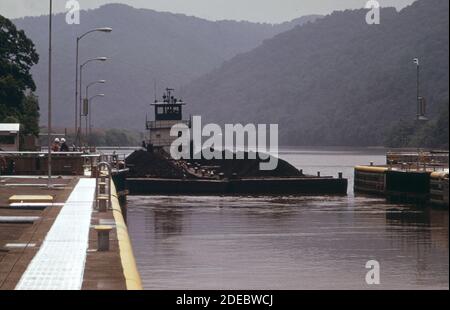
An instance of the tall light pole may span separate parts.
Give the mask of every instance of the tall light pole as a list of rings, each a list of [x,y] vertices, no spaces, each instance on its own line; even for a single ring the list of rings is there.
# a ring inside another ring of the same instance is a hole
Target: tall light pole
[[[52,174],[52,167],[51,160],[52,152],[51,148],[52,142],[52,119],[51,121],[52,114],[51,110],[52,98],[52,0],[50,0],[49,5],[50,5],[49,12],[49,48],[48,71],[48,130],[48,162],[48,182],[47,187],[50,189],[52,186],[51,178]]]
[[[79,43],[82,38],[91,33],[96,32],[103,32],[108,33],[112,31],[112,28],[107,27],[103,27],[101,28],[96,28],[86,32],[80,36],[76,38],[76,66],[75,87],[75,123],[74,121],[75,127],[75,135],[79,134],[78,133],[78,101],[79,103],[78,94],[78,82],[79,50]],[[81,111],[81,107],[80,105],[80,109]]]
[[[417,86],[416,84],[417,90],[417,112],[416,117],[418,121],[428,121],[428,119],[425,114],[426,114],[426,102],[424,97],[420,95],[420,63],[419,58],[414,58],[413,61],[416,66],[417,70],[417,82],[416,80]]]
[[[417,70],[417,74],[416,87],[417,94],[416,98],[417,102],[417,114],[416,116],[418,121],[420,119],[421,113],[420,114],[421,108],[420,87],[420,63],[419,58],[414,58],[413,61],[416,66]]]
[[[82,98],[83,98],[82,91],[82,74],[84,66],[91,62],[96,61],[105,61],[109,58],[105,57],[96,57],[98,58],[93,58],[86,61],[81,65],[80,66],[80,76],[79,83],[80,103],[80,108],[79,119],[79,123],[80,143],[81,141],[81,137],[82,119],[82,109],[83,105]]]
[[[89,98],[89,87],[90,87],[97,84],[104,84],[107,82],[104,80],[100,80],[93,82],[87,85],[86,88],[85,98]],[[91,128],[90,126],[91,122],[91,117],[90,108],[89,106],[88,111],[89,125],[87,134],[90,138],[91,134]]]
[[[98,94],[94,96],[93,96],[88,99],[87,100],[88,108],[89,106],[88,110],[90,110],[89,104],[90,105],[92,100],[95,98],[99,97],[103,97],[106,95],[102,94]],[[86,115],[86,136],[88,132],[88,118]],[[91,116],[91,111],[89,111],[89,129],[91,125],[91,119],[90,114]],[[90,137],[90,132],[89,135]]]

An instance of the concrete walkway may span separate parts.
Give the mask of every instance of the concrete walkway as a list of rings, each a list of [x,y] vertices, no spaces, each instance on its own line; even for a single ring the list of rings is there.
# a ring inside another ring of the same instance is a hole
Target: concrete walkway
[[[86,254],[88,247],[89,233],[96,183],[95,179],[80,179],[67,201],[64,205],[47,235],[39,250],[25,271],[16,287],[17,290],[80,290],[82,287],[86,258]]]

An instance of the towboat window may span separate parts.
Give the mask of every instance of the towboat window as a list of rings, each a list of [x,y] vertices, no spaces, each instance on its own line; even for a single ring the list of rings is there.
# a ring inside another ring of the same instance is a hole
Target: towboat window
[[[182,109],[180,105],[171,104],[169,105],[161,106],[157,106],[156,109],[156,119],[157,121],[162,120],[181,120],[182,116]]]

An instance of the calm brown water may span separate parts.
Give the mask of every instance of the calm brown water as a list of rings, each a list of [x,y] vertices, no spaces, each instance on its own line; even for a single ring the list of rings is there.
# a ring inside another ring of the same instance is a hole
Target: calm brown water
[[[388,204],[382,199],[354,195],[352,191],[353,166],[370,162],[383,163],[385,151],[369,149],[286,149],[279,156],[312,175],[321,170],[322,175],[336,175],[341,171],[350,181],[348,197],[233,197],[157,196],[147,197],[129,196],[128,201],[128,224],[139,269],[146,289],[389,289],[449,289],[449,264],[448,211],[410,206]],[[366,262],[373,259],[379,261],[381,269],[381,285],[370,286],[365,283]]]

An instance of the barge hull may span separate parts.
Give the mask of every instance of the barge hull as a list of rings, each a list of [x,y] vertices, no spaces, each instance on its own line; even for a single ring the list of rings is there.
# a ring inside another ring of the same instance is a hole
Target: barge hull
[[[206,195],[227,194],[231,195],[248,194],[288,194],[293,195],[297,194],[308,195],[322,194],[337,195],[347,195],[347,179],[319,178],[295,178],[277,179],[273,178],[261,179],[214,180],[193,180],[171,179],[145,178],[129,178],[127,181],[127,187],[131,195],[180,194],[197,194]]]

